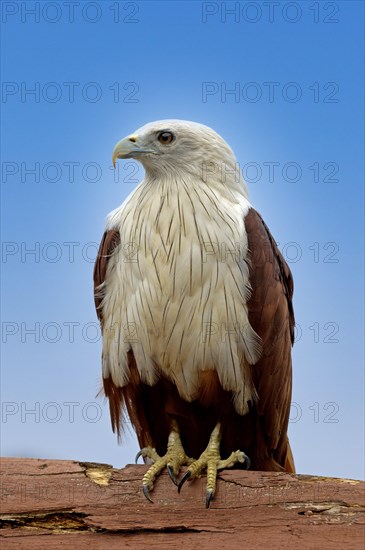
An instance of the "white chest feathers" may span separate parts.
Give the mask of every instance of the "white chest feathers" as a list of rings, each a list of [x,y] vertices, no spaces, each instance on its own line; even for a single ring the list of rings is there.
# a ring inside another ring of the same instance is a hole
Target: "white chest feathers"
[[[219,198],[207,187],[198,190],[183,183],[179,185],[170,182],[169,186],[161,184],[157,187],[148,183],[140,185],[121,207],[110,215],[107,229],[116,229],[120,231],[121,243],[109,261],[103,305],[104,328],[103,333],[103,376],[112,376],[115,383],[122,386],[128,383],[129,375],[127,352],[132,349],[142,381],[153,385],[161,373],[175,383],[181,396],[188,401],[196,399],[200,390],[200,373],[205,370],[216,370],[223,388],[234,392],[234,401],[237,412],[244,414],[247,410],[247,401],[253,398],[248,365],[256,362],[260,353],[260,341],[248,322],[247,303],[249,295],[249,274],[247,260],[247,237],[243,220],[251,204],[241,195],[235,201]]]

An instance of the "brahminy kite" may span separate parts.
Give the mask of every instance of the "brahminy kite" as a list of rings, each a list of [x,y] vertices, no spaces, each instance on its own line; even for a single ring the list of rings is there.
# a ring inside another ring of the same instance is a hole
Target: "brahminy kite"
[[[166,466],[171,479],[179,486],[207,471],[207,508],[215,493],[217,470],[235,466],[257,470],[294,472],[294,463],[287,435],[292,385],[291,351],[294,338],[293,283],[291,272],[262,217],[250,204],[246,186],[234,154],[228,144],[213,129],[198,123],[179,120],[164,120],[147,124],[116,144],[112,156],[114,167],[117,159],[137,159],[145,169],[145,178],[119,207],[109,215],[94,269],[95,302],[103,333],[102,370],[104,392],[109,400],[112,428],[120,436],[127,412],[142,450],[137,454],[153,464],[143,478],[143,491],[148,500],[156,478]],[[179,482],[178,475],[184,465],[188,468]]]

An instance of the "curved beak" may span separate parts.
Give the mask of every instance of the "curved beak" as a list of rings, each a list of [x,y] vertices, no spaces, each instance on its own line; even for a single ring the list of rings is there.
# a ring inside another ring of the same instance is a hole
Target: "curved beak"
[[[119,141],[115,146],[112,155],[112,162],[115,169],[117,158],[121,159],[132,158],[136,157],[139,153],[153,153],[154,151],[146,149],[140,148],[138,141],[138,135],[131,135]]]

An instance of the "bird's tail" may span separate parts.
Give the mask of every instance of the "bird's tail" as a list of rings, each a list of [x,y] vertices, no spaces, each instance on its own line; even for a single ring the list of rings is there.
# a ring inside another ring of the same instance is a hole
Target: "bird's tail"
[[[288,440],[287,446],[287,450],[285,462],[284,467],[286,472],[291,473],[295,473],[295,465],[293,456],[292,451]]]

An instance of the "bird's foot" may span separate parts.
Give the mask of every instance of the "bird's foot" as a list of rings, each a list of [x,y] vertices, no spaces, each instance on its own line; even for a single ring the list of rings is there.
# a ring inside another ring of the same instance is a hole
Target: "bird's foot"
[[[161,457],[153,447],[144,447],[136,456],[136,463],[140,456],[151,459],[153,464],[143,477],[143,492],[146,498],[151,502],[153,502],[149,494],[152,489],[155,480],[165,467],[166,467],[170,477],[174,484],[178,485],[176,477],[178,476],[181,466],[186,464],[188,465],[194,462],[194,460],[186,456],[184,449],[181,442],[178,426],[174,419],[171,424],[171,431],[168,440],[167,451],[165,455]]]
[[[206,507],[208,508],[214,496],[216,487],[217,473],[218,470],[231,467],[238,463],[242,463],[246,465],[247,470],[250,466],[250,461],[247,455],[243,452],[238,450],[234,452],[226,459],[222,461],[220,454],[220,450],[221,430],[219,422],[212,432],[208,446],[199,458],[199,459],[191,463],[178,485],[178,490],[180,491],[185,481],[194,479],[200,476],[203,470],[207,469],[207,480],[206,503]]]

